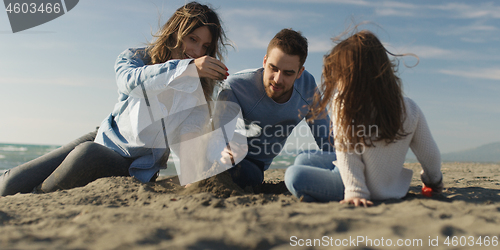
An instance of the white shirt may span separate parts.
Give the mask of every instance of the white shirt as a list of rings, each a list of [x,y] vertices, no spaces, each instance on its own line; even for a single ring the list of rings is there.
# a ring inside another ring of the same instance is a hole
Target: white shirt
[[[386,144],[385,140],[374,142],[375,147],[364,147],[364,150],[358,150],[358,154],[352,150],[348,152],[337,151],[337,161],[333,163],[338,167],[345,187],[345,199],[359,197],[374,200],[380,200],[394,198],[402,198],[407,194],[413,174],[412,170],[404,168],[403,166],[408,149],[411,148],[418,160],[421,164],[424,172],[424,178],[431,183],[436,183],[440,181],[442,177],[440,152],[432,136],[425,118],[422,112],[415,102],[409,98],[405,97],[404,100],[406,108],[406,118],[403,125],[404,131],[410,134],[394,143]],[[338,127],[334,126],[334,134],[337,134]]]

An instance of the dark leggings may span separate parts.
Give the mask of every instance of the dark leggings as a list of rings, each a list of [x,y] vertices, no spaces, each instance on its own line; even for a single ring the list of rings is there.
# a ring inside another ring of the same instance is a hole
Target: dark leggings
[[[44,192],[51,192],[60,189],[68,189],[83,186],[99,178],[114,176],[130,176],[128,170],[133,159],[123,157],[114,151],[104,146],[93,142],[97,131],[93,131],[45,155],[6,171],[0,178],[0,196],[11,195],[18,193],[30,193],[37,187]]]

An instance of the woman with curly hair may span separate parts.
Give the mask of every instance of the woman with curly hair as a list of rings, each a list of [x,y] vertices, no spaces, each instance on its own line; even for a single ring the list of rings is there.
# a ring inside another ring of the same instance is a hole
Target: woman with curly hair
[[[288,167],[285,176],[285,182],[289,190],[298,197],[302,197],[304,201],[330,201],[335,200],[356,205],[372,205],[371,200],[381,200],[405,197],[409,188],[412,176],[412,171],[403,167],[404,161],[410,147],[423,167],[421,178],[425,185],[432,188],[434,192],[442,192],[442,179],[440,153],[430,131],[423,113],[415,102],[409,98],[403,96],[400,78],[396,74],[396,64],[388,58],[390,54],[373,32],[363,30],[338,43],[324,59],[322,90],[315,97],[315,104],[311,110],[312,117],[316,117],[328,108],[332,122],[337,159],[333,163],[329,162],[327,167],[304,163]]]

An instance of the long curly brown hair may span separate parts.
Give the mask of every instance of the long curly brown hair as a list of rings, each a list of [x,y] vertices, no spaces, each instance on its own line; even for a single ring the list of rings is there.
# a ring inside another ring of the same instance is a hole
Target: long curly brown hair
[[[344,151],[353,149],[357,150],[359,145],[374,146],[373,142],[382,140],[389,144],[408,135],[403,129],[403,125],[406,114],[403,96],[401,79],[396,75],[398,65],[387,55],[398,56],[387,51],[378,38],[371,31],[363,30],[339,42],[324,59],[322,82],[319,92],[315,95],[313,104],[310,113],[313,118],[322,115],[327,108],[331,108],[333,126],[336,126],[335,142],[337,150]],[[333,41],[340,41],[336,37]]]
[[[149,43],[146,51],[150,59],[149,64],[159,64],[174,59],[172,52],[178,48],[182,48],[183,44],[182,39],[195,30],[203,26],[207,26],[211,32],[212,38],[210,46],[207,50],[207,55],[223,61],[223,55],[227,52],[226,45],[230,45],[223,29],[218,15],[209,6],[201,4],[197,2],[191,2],[179,8],[154,36],[156,38],[153,42]],[[209,100],[216,83],[215,81],[207,78],[200,78],[206,99]]]

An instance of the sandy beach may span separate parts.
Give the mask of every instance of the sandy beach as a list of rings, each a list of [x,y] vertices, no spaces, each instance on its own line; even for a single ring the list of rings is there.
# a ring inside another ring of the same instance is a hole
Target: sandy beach
[[[500,233],[500,164],[459,163],[444,163],[442,167],[444,175],[445,190],[442,195],[429,198],[420,195],[420,164],[412,163],[404,166],[414,170],[413,180],[408,195],[404,199],[375,202],[374,206],[367,208],[342,205],[337,202],[323,203],[303,203],[288,193],[283,183],[284,169],[266,170],[264,186],[252,190],[241,190],[228,180],[228,176],[221,175],[185,188],[170,181],[172,177],[163,177],[157,183],[143,184],[131,177],[116,177],[99,179],[83,187],[46,194],[20,194],[0,198],[0,249],[224,249],[429,249],[498,249]]]

